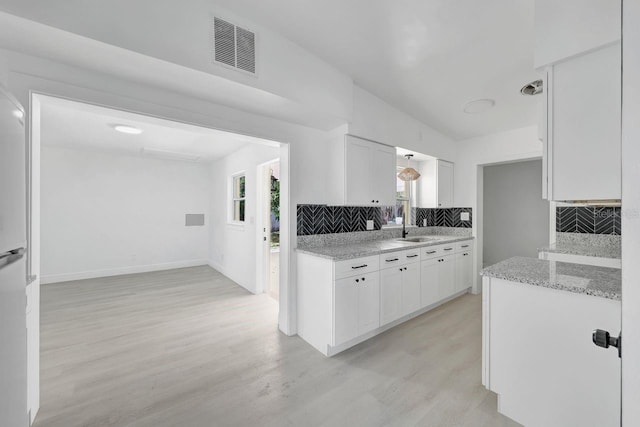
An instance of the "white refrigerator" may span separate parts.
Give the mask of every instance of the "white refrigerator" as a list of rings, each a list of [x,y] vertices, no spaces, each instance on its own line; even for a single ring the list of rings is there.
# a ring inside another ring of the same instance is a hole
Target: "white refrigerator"
[[[26,286],[27,280],[26,247],[27,243],[26,154],[25,130],[23,121],[24,111],[21,105],[0,86],[0,426],[22,427],[29,425],[27,402],[27,336],[26,313]]]

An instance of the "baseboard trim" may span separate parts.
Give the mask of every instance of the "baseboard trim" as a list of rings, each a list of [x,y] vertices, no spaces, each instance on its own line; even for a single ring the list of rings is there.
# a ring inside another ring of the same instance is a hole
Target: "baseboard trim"
[[[249,292],[255,295],[258,293],[254,290],[256,289],[251,289],[240,281],[233,277],[233,275],[223,267],[210,259],[207,263],[208,266],[217,271],[231,280]]]
[[[207,260],[201,259],[196,260],[186,260],[166,263],[124,267],[109,269],[88,271],[72,273],[67,273],[41,276],[41,284],[49,284],[76,280],[80,280],[96,278],[149,272],[207,265],[209,264]]]

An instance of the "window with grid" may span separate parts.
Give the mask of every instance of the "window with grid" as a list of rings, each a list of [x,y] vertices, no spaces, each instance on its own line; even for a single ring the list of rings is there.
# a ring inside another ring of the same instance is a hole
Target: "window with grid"
[[[232,177],[232,213],[232,222],[242,223],[245,222],[246,194],[246,190],[245,186],[246,182],[246,178],[244,174],[239,174]]]

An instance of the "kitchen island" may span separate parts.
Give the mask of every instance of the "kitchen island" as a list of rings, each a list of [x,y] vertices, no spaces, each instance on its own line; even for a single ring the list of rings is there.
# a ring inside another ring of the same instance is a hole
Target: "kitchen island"
[[[615,349],[603,349],[592,344],[592,330],[603,329],[617,335],[620,330],[621,302],[621,269],[520,257],[515,257],[487,268],[481,272],[483,284],[483,385],[498,394],[498,411],[527,427],[618,426],[620,410],[620,360]]]

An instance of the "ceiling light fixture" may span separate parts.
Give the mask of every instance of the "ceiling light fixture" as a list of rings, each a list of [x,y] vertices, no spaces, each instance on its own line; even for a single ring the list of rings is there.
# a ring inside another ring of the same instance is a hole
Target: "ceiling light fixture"
[[[119,132],[132,135],[138,135],[142,133],[142,129],[132,126],[120,124],[113,124],[115,125],[110,125],[114,128],[113,129]]]
[[[411,158],[415,155],[411,154],[407,154],[403,157],[407,157],[407,166],[401,171],[397,175],[400,180],[405,181],[414,181],[418,179],[421,175],[415,169],[410,167],[410,162]]]
[[[477,114],[482,113],[490,109],[495,106],[495,100],[491,99],[477,99],[479,100],[470,101],[464,106],[463,111],[468,114]]]

